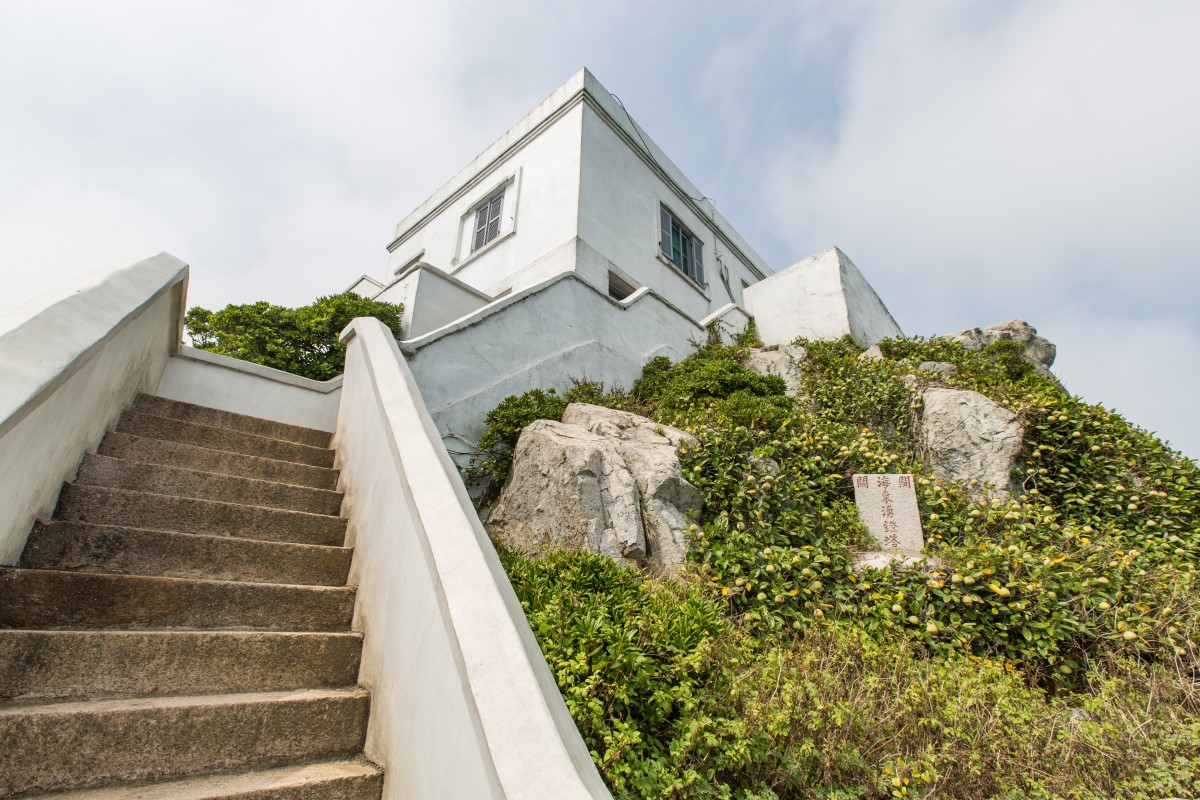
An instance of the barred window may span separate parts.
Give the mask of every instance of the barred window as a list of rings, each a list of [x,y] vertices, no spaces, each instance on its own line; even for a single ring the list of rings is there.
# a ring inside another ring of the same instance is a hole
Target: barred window
[[[675,218],[665,206],[660,206],[660,224],[661,231],[660,250],[664,258],[699,285],[704,287],[702,244]]]
[[[473,253],[495,239],[499,234],[504,195],[504,189],[476,208],[475,216],[475,230],[471,249]]]

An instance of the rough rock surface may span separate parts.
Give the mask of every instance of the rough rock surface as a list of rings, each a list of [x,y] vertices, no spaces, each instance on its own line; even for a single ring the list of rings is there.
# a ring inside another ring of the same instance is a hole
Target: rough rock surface
[[[1025,346],[1025,357],[1046,374],[1054,362],[1056,355],[1056,346],[1048,340],[1038,335],[1036,329],[1026,322],[1019,320],[1011,320],[984,328],[975,328],[957,332],[943,337],[950,340],[961,342],[970,349],[977,350],[999,341],[1015,340]]]
[[[958,368],[956,364],[949,362],[923,361],[918,366],[919,371],[936,373],[948,375],[953,375],[958,372]]]
[[[515,449],[512,471],[488,522],[503,543],[534,555],[565,548],[601,553],[622,563],[663,571],[682,565],[687,551],[685,531],[700,511],[703,496],[681,476],[676,447],[695,440],[689,434],[633,414],[586,404],[569,404],[560,423],[537,420],[523,431]]]
[[[802,379],[803,375],[802,366],[807,354],[803,347],[792,345],[781,345],[751,349],[746,365],[748,369],[762,375],[778,375],[784,379],[786,386],[786,395],[795,396],[801,392],[803,385]]]
[[[1024,426],[1016,414],[974,391],[930,387],[923,392],[924,409],[921,432],[929,463],[935,474],[945,479],[965,481],[978,480],[980,493],[985,483],[994,486],[995,496],[1007,497],[1014,489],[1012,474],[1022,451]]]

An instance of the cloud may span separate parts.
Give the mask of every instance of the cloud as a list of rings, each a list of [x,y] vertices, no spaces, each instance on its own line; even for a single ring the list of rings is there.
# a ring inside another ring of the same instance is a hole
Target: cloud
[[[1013,2],[1000,4],[824,2],[601,3],[347,2],[58,2],[0,4],[0,296],[11,303],[128,252],[164,248],[192,263],[191,302],[211,306],[262,299],[294,305],[343,288],[360,273],[382,274],[393,225],[580,66],[589,65],[645,128],[771,264],[779,268],[834,243],[853,257],[908,332],[930,334],[1019,317],[1052,332],[1072,385],[1098,401],[1121,387],[1090,356],[1098,340],[1076,334],[1067,321],[1100,336],[1102,319],[1137,351],[1159,353],[1198,337],[1200,181],[1200,106],[1192,101],[1200,54],[1189,39],[1200,19],[1195,3]],[[1130,417],[1183,443],[1200,441],[1200,426],[1182,412],[1194,386],[1165,364],[1128,381],[1155,402],[1130,401]]]

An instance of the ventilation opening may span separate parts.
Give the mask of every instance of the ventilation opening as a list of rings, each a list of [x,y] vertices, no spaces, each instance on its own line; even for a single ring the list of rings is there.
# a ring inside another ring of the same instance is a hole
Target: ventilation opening
[[[637,289],[612,272],[608,272],[608,292],[609,296],[618,301],[624,300]]]

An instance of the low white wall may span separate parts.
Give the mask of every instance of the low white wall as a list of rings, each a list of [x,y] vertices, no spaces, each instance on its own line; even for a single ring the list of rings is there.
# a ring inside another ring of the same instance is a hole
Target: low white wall
[[[336,442],[354,553],[351,579],[358,591],[354,627],[365,634],[359,681],[373,693],[366,747],[368,757],[385,766],[385,798],[490,798],[560,800],[610,797],[564,704],[523,613],[393,338],[379,321],[367,318],[354,320],[342,335],[348,349]]]
[[[787,344],[799,337],[821,340],[834,340],[849,334],[862,346],[868,346],[884,338],[904,336],[882,301],[858,269],[840,249],[833,247],[810,256],[744,289],[744,303],[748,312],[755,317],[758,336],[767,345]]]
[[[374,295],[374,299],[403,305],[402,324],[403,335],[414,338],[434,330],[463,317],[490,302],[492,298],[431,265],[421,262],[397,276],[396,280]]]
[[[321,382],[282,371],[198,349],[184,346],[167,363],[161,379],[154,393],[169,398],[281,422],[327,431],[336,430],[342,376]]]
[[[62,482],[72,477],[83,453],[96,448],[101,438],[138,391],[154,391],[167,362],[181,340],[188,265],[166,253],[116,261],[41,296],[18,308],[0,315],[0,361],[5,373],[0,385],[0,509],[0,564],[13,564],[19,558],[35,517],[52,513]]]
[[[607,387],[631,387],[648,359],[664,354],[676,362],[695,351],[691,343],[705,340],[705,324],[716,319],[727,320],[736,331],[744,328],[745,314],[735,306],[726,306],[704,320],[695,320],[648,289],[642,288],[623,301],[616,301],[571,272],[495,302],[475,314],[421,338],[401,343],[426,403],[448,445],[463,464],[485,430],[484,415],[507,396],[538,388],[569,389],[572,378],[603,381]]]

